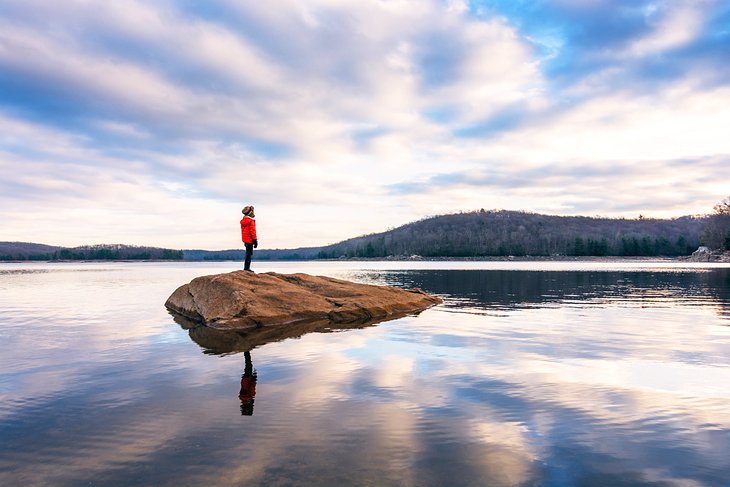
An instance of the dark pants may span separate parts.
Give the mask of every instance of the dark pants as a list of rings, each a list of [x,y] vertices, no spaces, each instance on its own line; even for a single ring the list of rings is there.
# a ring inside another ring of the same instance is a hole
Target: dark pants
[[[250,270],[251,258],[252,258],[253,250],[253,244],[251,243],[245,243],[246,254],[245,255],[245,261],[244,270]]]

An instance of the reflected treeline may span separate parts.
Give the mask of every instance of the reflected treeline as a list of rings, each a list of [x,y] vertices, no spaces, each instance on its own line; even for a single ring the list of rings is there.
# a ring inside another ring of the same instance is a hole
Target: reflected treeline
[[[730,310],[728,305],[730,302],[730,269],[720,269],[707,273],[706,278],[706,289],[709,294],[716,297],[721,304],[723,304],[724,315],[730,318]]]
[[[483,307],[493,309],[508,309],[538,306],[553,303],[581,300],[641,300],[711,301],[719,306],[724,317],[730,317],[730,268],[695,271],[643,271],[639,272],[567,271],[456,270],[413,270],[389,273],[383,276],[387,284],[408,287],[418,287],[429,293],[445,296],[445,307]]]

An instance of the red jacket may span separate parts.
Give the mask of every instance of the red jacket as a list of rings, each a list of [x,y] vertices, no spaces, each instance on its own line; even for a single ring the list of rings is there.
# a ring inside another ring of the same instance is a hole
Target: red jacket
[[[242,242],[252,244],[254,240],[257,240],[256,228],[256,224],[255,219],[245,215],[240,222],[241,228]]]
[[[239,394],[239,399],[243,402],[247,402],[254,399],[256,394],[256,384],[257,378],[254,376],[249,376],[243,375],[241,381],[241,388]]]

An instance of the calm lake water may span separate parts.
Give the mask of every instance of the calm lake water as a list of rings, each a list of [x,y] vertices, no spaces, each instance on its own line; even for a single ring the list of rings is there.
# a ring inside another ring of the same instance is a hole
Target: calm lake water
[[[257,271],[304,272],[373,283],[420,288],[444,297],[444,304],[413,316],[355,329],[309,334],[272,343],[259,343],[248,354],[246,337],[177,324],[162,305],[175,288],[196,276],[236,270],[241,264],[159,263],[0,264],[0,485],[200,485],[611,486],[730,486],[730,267],[637,262],[631,263],[419,262],[257,263]]]

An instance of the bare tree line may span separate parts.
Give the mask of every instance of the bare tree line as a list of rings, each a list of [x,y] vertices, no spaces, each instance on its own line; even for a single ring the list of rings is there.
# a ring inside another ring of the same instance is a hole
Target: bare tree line
[[[635,219],[574,216],[556,216],[505,210],[480,210],[427,218],[384,232],[353,238],[328,246],[291,249],[260,250],[255,254],[258,260],[290,260],[354,258],[444,257],[460,258],[518,256],[676,256],[689,255],[702,244],[714,249],[730,250],[730,196],[714,206],[714,214],[666,219],[639,218]],[[179,260],[241,260],[243,253],[241,249],[215,251],[197,250],[180,250],[114,245],[89,246],[69,248],[14,242],[0,242],[0,260],[146,260],[150,259]]]
[[[136,246],[107,244],[101,245],[85,246],[70,248],[18,242],[0,242],[0,261],[49,261],[62,260],[66,261],[85,260],[183,260],[183,250]]]
[[[709,218],[689,216],[673,219],[624,219],[572,216],[568,217],[544,215],[524,212],[482,209],[477,211],[433,217],[385,232],[351,239],[321,249],[316,256],[320,258],[409,256],[416,254],[425,257],[534,256],[553,256],[557,255],[578,256],[672,256],[687,255],[696,249],[701,242],[703,229]]]

